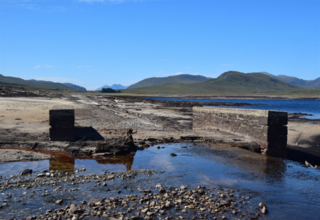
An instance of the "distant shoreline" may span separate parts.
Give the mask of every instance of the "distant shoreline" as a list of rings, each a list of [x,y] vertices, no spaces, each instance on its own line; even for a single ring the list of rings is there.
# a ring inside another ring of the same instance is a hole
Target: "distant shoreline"
[[[320,100],[320,97],[285,97],[281,97],[259,96],[187,96],[185,97],[179,97],[182,99],[190,99],[188,98],[197,99],[284,99],[297,100],[301,99],[312,100]],[[163,98],[178,98],[176,97],[172,97],[167,96]],[[159,98],[161,97],[156,97]]]
[[[234,95],[236,96],[230,95],[165,95],[161,94],[157,95],[139,94],[122,93],[118,93],[116,96],[124,96],[135,97],[156,98],[171,98],[192,99],[277,99],[282,100],[280,99],[287,100],[320,100],[320,96],[314,96],[308,97],[304,96],[282,95],[284,96],[278,95],[280,96],[270,95],[271,96],[265,95],[258,96],[246,95],[242,95],[244,96],[238,95]],[[115,96],[115,95],[115,94],[110,93],[110,95]],[[105,93],[104,93],[103,95],[109,95]]]

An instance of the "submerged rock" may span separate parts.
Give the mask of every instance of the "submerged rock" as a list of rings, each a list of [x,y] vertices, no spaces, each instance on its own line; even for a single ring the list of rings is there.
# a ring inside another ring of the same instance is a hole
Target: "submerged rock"
[[[22,171],[22,173],[21,171],[19,175],[29,175],[33,173],[33,170],[31,169],[26,169]]]

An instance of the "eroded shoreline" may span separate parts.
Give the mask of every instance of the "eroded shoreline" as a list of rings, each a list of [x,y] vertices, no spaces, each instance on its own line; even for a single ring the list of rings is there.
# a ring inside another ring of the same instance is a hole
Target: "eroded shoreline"
[[[125,137],[127,129],[131,128],[137,132],[134,136],[134,145],[137,149],[169,143],[182,143],[191,144],[198,143],[225,144],[226,146],[251,147],[251,141],[229,133],[218,131],[192,131],[192,104],[146,101],[140,98],[114,97],[99,95],[74,94],[63,98],[9,98],[0,101],[7,101],[3,108],[0,119],[3,125],[0,130],[1,151],[7,150],[4,148],[26,149],[39,152],[49,150],[66,153],[72,156],[90,156],[94,158],[107,158],[113,155],[121,154],[112,148],[104,152],[97,152],[97,143],[111,142]],[[22,210],[21,217],[27,217],[29,208],[36,197],[47,198],[45,207],[53,207],[30,215],[47,217],[60,216],[70,217],[71,204],[76,204],[76,210],[80,210],[76,218],[85,213],[94,216],[103,217],[102,207],[107,210],[107,214],[109,218],[133,217],[136,213],[128,214],[126,209],[121,205],[114,209],[108,209],[109,204],[102,202],[103,197],[88,198],[87,190],[94,192],[102,192],[109,197],[116,198],[117,203],[127,199],[124,195],[135,194],[134,198],[144,198],[144,191],[151,190],[149,204],[143,203],[138,205],[140,218],[156,218],[162,219],[169,216],[188,219],[194,216],[198,218],[213,217],[214,208],[210,208],[225,198],[219,198],[218,190],[226,196],[225,192],[236,189],[231,188],[225,189],[223,193],[218,187],[209,187],[204,189],[210,199],[209,207],[202,206],[204,201],[209,201],[199,195],[195,212],[184,207],[192,204],[179,204],[178,210],[174,211],[177,199],[185,200],[185,196],[198,195],[198,188],[190,187],[177,197],[171,195],[173,191],[180,192],[181,183],[176,185],[162,184],[169,196],[171,206],[164,216],[160,213],[160,209],[154,210],[156,206],[161,206],[163,196],[155,186],[168,178],[182,178],[176,176],[159,174],[138,178],[138,183],[129,178],[122,180],[122,177],[109,180],[113,187],[108,192],[109,182],[105,187],[103,179],[112,174],[96,174],[99,178],[87,183],[79,185],[73,183],[89,178],[85,175],[76,173],[59,177],[58,173],[46,171],[42,178],[43,186],[27,182],[28,187],[27,191],[21,186],[26,184],[15,182],[25,179],[18,176],[2,178],[1,182],[4,194],[1,202],[5,203],[11,199],[18,199],[10,209],[10,203],[3,207],[3,211],[25,206]],[[77,137],[75,142],[48,142],[48,109],[70,107],[76,109],[76,119]],[[302,142],[317,133],[319,126],[319,122],[295,118],[289,121],[289,136],[296,142],[296,133],[300,138],[300,146],[296,145],[297,151],[293,154],[299,156],[296,161],[307,158],[313,155],[317,159],[316,154],[304,155],[302,158],[300,153],[318,149],[316,141]],[[220,219],[224,216],[228,218],[238,218],[242,213],[249,217],[256,217],[258,213],[263,217],[258,205],[260,201],[255,200],[253,205],[247,205],[238,209],[233,203],[239,204],[241,197],[236,197],[235,201],[227,201],[228,205],[218,210],[214,215]],[[84,200],[88,203],[91,199],[99,199],[100,204],[89,208],[80,202]],[[63,200],[61,208],[57,208],[55,202],[59,199]],[[20,184],[20,188],[10,188],[9,184]],[[80,196],[74,196],[81,191],[87,198]],[[160,203],[150,207],[152,200]],[[239,161],[247,161],[248,157],[239,158]],[[266,166],[270,163],[264,157]],[[230,211],[224,213],[219,213],[225,209]],[[288,169],[282,164],[281,169]],[[119,175],[130,175],[130,172]],[[313,129],[315,133],[307,133]],[[317,164],[307,159],[311,164]],[[137,185],[143,191],[137,190]],[[182,213],[185,208],[187,214]],[[218,155],[222,153],[217,149]],[[237,212],[234,217],[233,210]],[[64,186],[59,189],[59,184]],[[235,158],[234,154],[229,158]],[[74,170],[74,164],[70,169]],[[71,181],[72,177],[76,182]],[[147,209],[146,213],[141,212]],[[160,199],[156,198],[160,194]],[[148,215],[148,211],[153,213]],[[45,176],[49,173],[50,177]],[[218,191],[213,192],[214,188]],[[289,145],[288,149],[292,149]]]

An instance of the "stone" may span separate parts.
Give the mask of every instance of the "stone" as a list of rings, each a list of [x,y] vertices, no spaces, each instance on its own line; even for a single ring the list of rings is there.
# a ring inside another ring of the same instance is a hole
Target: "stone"
[[[154,215],[154,212],[147,212],[148,217],[149,216]]]
[[[77,208],[75,204],[72,204],[70,205],[69,214],[76,214],[77,212]]]
[[[266,206],[266,204],[264,203],[259,203],[259,208],[267,207]]]
[[[96,204],[97,203],[101,201],[98,199],[92,199],[88,202],[88,206],[95,206]]]
[[[143,209],[142,208],[141,212],[144,213],[148,212],[149,209],[147,208]]]
[[[266,214],[267,212],[267,211],[266,207],[263,207],[260,209],[262,214]]]
[[[33,170],[31,169],[26,169],[22,171],[22,173],[21,171],[19,175],[27,175],[32,174]]]
[[[259,203],[259,207],[262,214],[267,214],[268,210],[267,212],[267,207],[265,203]]]
[[[45,173],[40,173],[39,175],[38,173],[36,177],[44,177],[45,175]]]
[[[58,200],[57,199],[55,203],[59,205],[61,205],[63,202],[63,200],[61,199]]]
[[[187,189],[188,188],[182,185],[181,187],[180,185],[180,189],[183,190]]]

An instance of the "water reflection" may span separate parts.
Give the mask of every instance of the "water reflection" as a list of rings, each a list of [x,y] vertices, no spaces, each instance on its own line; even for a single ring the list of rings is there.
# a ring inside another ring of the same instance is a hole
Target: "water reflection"
[[[134,160],[134,155],[128,155],[124,156],[120,156],[100,157],[92,157],[88,158],[88,157],[84,158],[66,157],[61,157],[53,158],[49,160],[49,169],[54,171],[56,170],[60,171],[69,172],[70,174],[74,174],[76,160],[78,160],[95,159],[97,163],[101,164],[110,165],[120,165],[120,164],[124,165],[127,171],[131,170]]]
[[[260,181],[265,182],[272,183],[276,182],[281,184],[284,181],[286,172],[286,164],[284,160],[280,158],[267,157],[259,154],[224,144],[212,144],[208,149],[208,145],[202,145],[198,144],[186,150],[192,154],[208,160],[212,162],[217,162],[225,165],[225,167],[235,168],[243,172],[236,172],[236,175],[241,177],[247,180],[254,181]],[[210,167],[205,167],[202,169],[213,169]]]
[[[285,175],[287,170],[287,166],[285,162],[281,159],[275,158],[267,158],[266,165],[264,171],[266,175],[267,181],[269,183],[282,183],[285,179]]]
[[[49,160],[49,169],[52,170],[57,171],[55,170],[61,171],[68,172],[72,174],[74,173],[75,163],[75,158],[71,157],[61,157],[57,158],[53,158]]]
[[[114,165],[123,164],[126,168],[127,171],[131,170],[134,160],[134,155],[132,155],[127,156],[114,156],[105,158],[97,158],[96,161],[100,164],[110,164]]]

